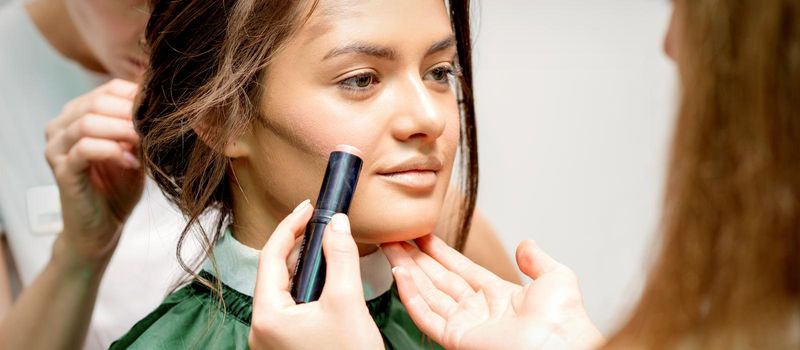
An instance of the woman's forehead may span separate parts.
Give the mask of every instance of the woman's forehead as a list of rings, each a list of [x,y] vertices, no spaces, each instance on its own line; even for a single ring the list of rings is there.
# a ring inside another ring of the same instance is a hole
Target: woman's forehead
[[[342,38],[343,36],[351,41],[388,40],[411,36],[415,32],[431,35],[437,39],[448,36],[452,33],[449,16],[446,10],[444,1],[440,0],[319,0],[314,4],[313,11],[297,33],[301,43],[309,44],[313,41],[324,41],[326,36]]]

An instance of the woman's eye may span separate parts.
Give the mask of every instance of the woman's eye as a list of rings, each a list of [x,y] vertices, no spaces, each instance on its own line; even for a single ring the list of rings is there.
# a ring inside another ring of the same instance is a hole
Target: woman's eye
[[[454,75],[454,68],[450,65],[442,65],[444,66],[439,66],[432,69],[426,74],[425,79],[434,81],[440,83],[446,84],[450,82],[450,78]]]
[[[343,80],[339,84],[341,87],[352,90],[364,90],[369,89],[371,85],[378,83],[378,79],[376,75],[372,73],[362,73]]]

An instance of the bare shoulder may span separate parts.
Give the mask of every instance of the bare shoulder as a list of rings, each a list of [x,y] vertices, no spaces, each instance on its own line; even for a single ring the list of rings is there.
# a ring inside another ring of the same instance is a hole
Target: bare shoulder
[[[480,209],[476,207],[471,222],[471,226],[463,252],[466,257],[504,279],[516,283],[521,283],[521,279],[515,264],[510,255],[503,246],[498,234],[488,219]],[[451,187],[446,197],[442,211],[441,219],[434,233],[452,246],[456,240],[455,234],[458,223],[458,209],[461,202],[461,194],[455,187]]]
[[[521,283],[521,280],[510,254],[506,250],[503,245],[499,235],[490,222],[480,209],[476,209],[472,221],[470,232],[464,250],[464,255],[504,279],[514,283]]]
[[[8,271],[9,266],[6,262],[8,257],[6,255],[7,249],[7,241],[4,234],[0,231],[0,318],[1,320],[10,309],[13,301],[10,279]]]

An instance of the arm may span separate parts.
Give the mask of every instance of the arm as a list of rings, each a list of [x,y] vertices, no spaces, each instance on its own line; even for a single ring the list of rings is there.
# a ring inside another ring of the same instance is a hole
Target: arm
[[[90,321],[99,284],[108,258],[95,261],[88,261],[81,259],[59,238],[55,245],[52,258],[41,274],[35,279],[33,283],[25,288],[17,300],[3,316],[0,326],[0,348],[9,349],[22,349],[27,348],[46,349],[81,348]],[[8,298],[10,304],[10,294]]]
[[[138,139],[131,121],[132,101],[138,87],[132,83],[114,80],[67,104],[61,114],[49,124],[46,133],[47,145],[45,154],[59,188],[64,228],[53,245],[50,261],[33,282],[24,289],[0,322],[0,349],[81,349],[88,329],[99,285],[104,271],[116,247],[123,225],[141,195],[143,187],[144,174],[135,156]]]
[[[520,284],[521,280],[516,268],[494,229],[480,210],[476,208],[473,218],[470,233],[465,246],[464,255],[477,264],[482,266],[495,274],[505,280],[516,284]]]

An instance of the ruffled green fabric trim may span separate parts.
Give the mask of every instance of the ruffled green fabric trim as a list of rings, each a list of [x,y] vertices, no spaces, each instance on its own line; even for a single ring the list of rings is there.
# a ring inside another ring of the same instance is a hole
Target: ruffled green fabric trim
[[[220,304],[219,299],[210,288],[196,280],[168,296],[160,306],[139,322],[125,335],[111,345],[111,349],[248,349],[247,342],[252,316],[252,298],[222,284],[222,296],[225,304]],[[368,309],[380,331],[387,349],[441,349],[441,347],[428,339],[416,328],[399,299],[395,286],[391,290],[376,298],[367,302]],[[217,279],[206,271],[199,274],[216,286]],[[359,336],[358,329],[343,336]]]

